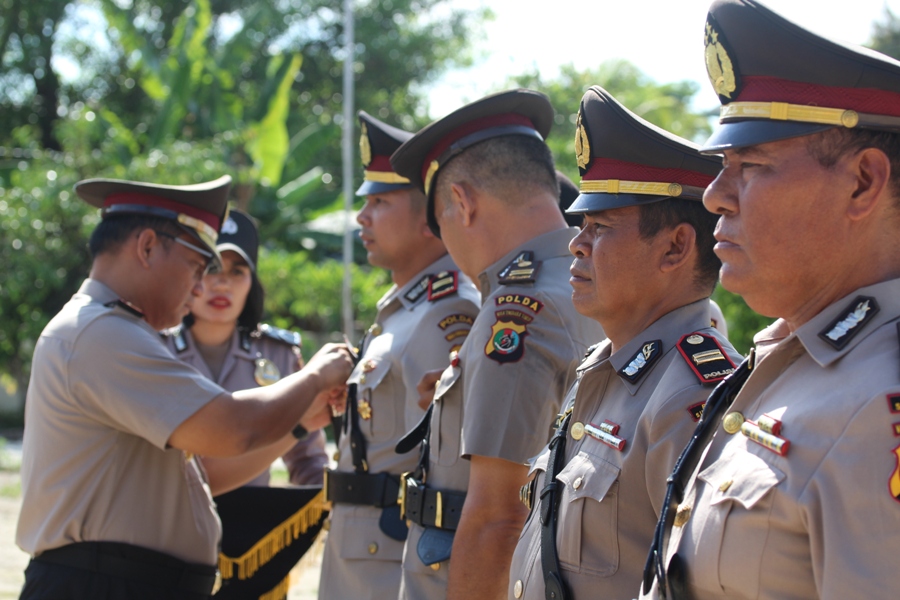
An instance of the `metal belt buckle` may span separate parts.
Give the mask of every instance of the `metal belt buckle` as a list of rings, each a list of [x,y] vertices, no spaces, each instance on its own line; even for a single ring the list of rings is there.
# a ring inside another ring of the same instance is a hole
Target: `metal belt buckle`
[[[400,506],[400,518],[405,519],[406,514],[407,492],[407,480],[411,477],[411,472],[403,472],[400,477],[400,482],[397,502]]]
[[[221,571],[217,568],[216,570],[214,583],[211,594],[214,595],[221,589],[223,581]]]

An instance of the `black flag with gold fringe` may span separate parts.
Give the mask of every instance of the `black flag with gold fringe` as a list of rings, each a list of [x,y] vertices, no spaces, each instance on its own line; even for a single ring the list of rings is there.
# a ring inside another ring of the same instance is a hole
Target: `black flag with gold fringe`
[[[219,567],[224,583],[215,596],[216,600],[282,600],[286,598],[290,584],[290,571],[313,544],[327,515],[324,505],[324,495],[320,486],[286,487],[243,487],[214,498],[223,528],[222,546],[219,557]]]

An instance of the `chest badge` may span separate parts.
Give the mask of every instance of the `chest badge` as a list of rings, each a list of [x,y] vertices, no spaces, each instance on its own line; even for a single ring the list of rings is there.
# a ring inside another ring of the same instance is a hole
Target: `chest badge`
[[[268,386],[280,380],[281,376],[279,369],[273,362],[265,358],[257,358],[255,362],[254,379],[259,386]]]

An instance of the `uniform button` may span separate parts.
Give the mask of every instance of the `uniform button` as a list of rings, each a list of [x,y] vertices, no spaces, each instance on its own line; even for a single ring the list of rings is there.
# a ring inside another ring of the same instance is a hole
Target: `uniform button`
[[[579,489],[581,486],[583,482],[583,477],[580,476],[574,480],[573,485],[574,489]]]
[[[440,569],[440,563],[433,563],[430,567],[432,570],[437,571]]]
[[[378,549],[378,544],[373,542],[368,545],[368,552],[373,555],[377,553]]]
[[[723,493],[729,489],[733,482],[733,479],[729,479],[725,481],[718,487],[719,491]]]
[[[742,413],[735,411],[726,415],[723,421],[723,427],[727,434],[735,434],[741,430],[741,426],[745,420]]]
[[[514,597],[518,599],[522,597],[523,591],[523,585],[522,580],[517,580],[514,586]]]
[[[572,438],[576,440],[580,440],[584,436],[585,428],[583,423],[579,422],[575,422],[571,428],[571,434]]]

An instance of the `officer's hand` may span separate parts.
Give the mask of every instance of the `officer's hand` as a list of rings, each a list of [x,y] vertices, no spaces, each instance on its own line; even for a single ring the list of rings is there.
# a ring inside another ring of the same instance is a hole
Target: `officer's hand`
[[[424,410],[426,410],[433,400],[435,388],[443,372],[442,370],[433,370],[425,373],[416,388],[419,395],[418,406]]]
[[[325,390],[317,394],[312,404],[299,423],[308,431],[315,431],[325,426],[331,422],[332,412],[335,406],[342,408],[346,402],[347,389],[346,386],[340,386]]]
[[[321,381],[321,390],[327,390],[344,385],[354,365],[350,353],[345,345],[329,343],[323,346],[309,361],[303,371],[308,374],[312,371]]]

